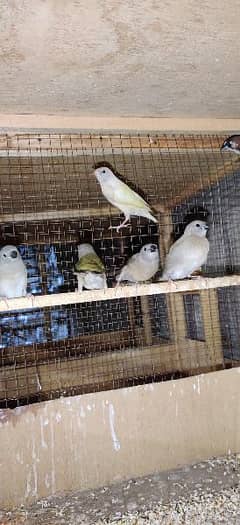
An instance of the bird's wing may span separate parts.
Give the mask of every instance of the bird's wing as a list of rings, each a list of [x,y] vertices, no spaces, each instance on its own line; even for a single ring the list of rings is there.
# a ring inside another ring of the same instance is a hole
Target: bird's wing
[[[117,179],[114,190],[113,200],[119,205],[127,206],[135,208],[151,210],[150,206],[146,203],[144,199],[133,190],[126,184],[118,179]]]
[[[76,264],[74,269],[78,272],[90,271],[88,272],[102,273],[106,270],[101,260],[96,254],[92,253],[84,256],[80,258],[80,259]]]
[[[126,267],[131,268],[132,265],[135,265],[139,258],[139,253],[135,253],[137,254],[132,255],[127,262]]]
[[[131,270],[133,266],[134,268],[134,262],[135,264],[137,257],[138,259],[138,254],[135,254],[130,257],[125,265],[124,265],[119,274],[117,277],[117,281],[126,280],[131,279]]]
[[[196,261],[197,265],[198,260],[203,258],[207,255],[208,247],[208,243],[202,242],[204,240],[194,236],[190,236],[186,237],[183,236],[175,242],[172,246],[166,259],[166,268],[172,267],[176,265],[183,264],[190,265]]]

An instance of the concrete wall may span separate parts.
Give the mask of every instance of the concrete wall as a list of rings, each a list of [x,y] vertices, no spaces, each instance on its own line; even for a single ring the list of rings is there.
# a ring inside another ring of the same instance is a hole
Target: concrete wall
[[[239,117],[239,96],[240,72],[238,67],[240,52],[239,30],[240,2],[234,0],[228,5],[225,0],[200,1],[188,0],[175,1],[151,0],[91,0],[87,2],[78,0],[1,0],[0,67],[0,113],[50,113],[66,115],[104,115],[178,117]]]
[[[9,508],[22,503],[29,503],[44,496],[58,492],[96,487],[134,476],[140,476],[156,471],[165,470],[211,457],[240,451],[240,368],[184,379],[62,399],[0,412],[0,461],[1,471],[0,508]]]

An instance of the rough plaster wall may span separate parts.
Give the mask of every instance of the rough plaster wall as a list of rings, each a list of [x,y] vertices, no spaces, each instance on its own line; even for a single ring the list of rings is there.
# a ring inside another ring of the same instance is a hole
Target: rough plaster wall
[[[234,0],[228,6],[224,0],[201,1],[189,0],[143,0],[91,0],[87,2],[72,0],[2,0],[0,18],[1,25],[0,44],[0,113],[54,113],[74,115],[122,115],[174,117],[239,117],[239,96],[240,74],[238,66],[240,51],[239,31],[240,3]]]

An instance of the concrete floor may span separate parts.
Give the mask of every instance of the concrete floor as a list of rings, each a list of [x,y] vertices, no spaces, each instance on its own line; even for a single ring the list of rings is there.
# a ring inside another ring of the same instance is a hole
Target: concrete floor
[[[217,458],[191,466],[185,467],[177,470],[131,480],[109,487],[104,487],[98,490],[81,492],[44,499],[28,508],[23,508],[7,513],[0,513],[0,525],[75,525],[79,524],[90,525],[99,524],[137,525],[152,524],[170,525],[180,524],[203,525],[218,525],[224,523],[231,525],[240,523],[240,490],[239,486],[240,470],[240,457],[230,456],[229,457]]]

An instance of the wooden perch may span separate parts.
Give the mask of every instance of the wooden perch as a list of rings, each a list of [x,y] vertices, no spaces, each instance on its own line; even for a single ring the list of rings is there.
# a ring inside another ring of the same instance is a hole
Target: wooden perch
[[[115,207],[111,206],[101,206],[97,207],[89,207],[76,209],[56,210],[51,210],[39,212],[27,212],[8,214],[4,214],[0,215],[0,223],[16,222],[20,222],[24,221],[28,222],[37,221],[56,220],[54,219],[61,220],[75,218],[96,217],[117,216],[121,214],[120,210]],[[163,213],[167,212],[167,208],[161,204],[157,204],[151,208],[157,212]]]
[[[190,292],[207,290],[232,286],[240,286],[240,275],[233,275],[220,277],[175,281],[175,285],[167,282],[160,282],[149,284],[141,284],[122,286],[115,288],[109,288],[105,290],[98,290],[84,291],[80,293],[76,292],[65,293],[8,299],[4,299],[0,300],[0,312],[6,311],[23,310],[36,308],[40,308],[73,304],[102,301],[127,298],[132,297],[153,295]]]

